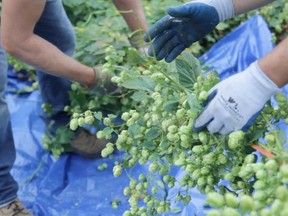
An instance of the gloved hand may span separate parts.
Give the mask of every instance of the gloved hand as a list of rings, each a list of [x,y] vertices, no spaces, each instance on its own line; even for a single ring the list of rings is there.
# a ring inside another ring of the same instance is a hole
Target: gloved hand
[[[116,75],[112,72],[103,72],[101,66],[96,66],[98,67],[94,67],[93,69],[95,73],[95,81],[93,85],[88,88],[88,91],[92,94],[99,93],[103,95],[108,93],[111,94],[117,93],[119,89],[117,85],[111,81],[111,78]]]
[[[145,55],[149,54],[148,53],[148,50],[149,44],[146,43],[143,38],[144,34],[142,31],[138,31],[140,32],[133,33],[132,36],[128,37],[128,39],[132,47],[136,48],[139,52]]]
[[[147,42],[154,40],[148,51],[149,56],[154,56],[154,52],[157,59],[161,60],[165,58],[166,62],[172,62],[182,51],[193,43],[199,40],[214,29],[218,23],[226,19],[234,16],[234,9],[232,0],[200,0],[198,1],[193,1],[173,8],[169,8],[167,12],[169,14],[158,21],[152,26],[144,36],[144,40]]]
[[[252,64],[244,71],[230,77],[213,87],[208,93],[208,99],[205,107],[203,111],[196,120],[193,127],[195,131],[199,131],[206,127],[212,133],[220,132],[221,134],[225,134],[242,129],[244,131],[248,130],[262,110],[266,102],[270,99],[272,95],[280,91],[276,84],[271,80],[266,75],[261,69],[257,61]]]

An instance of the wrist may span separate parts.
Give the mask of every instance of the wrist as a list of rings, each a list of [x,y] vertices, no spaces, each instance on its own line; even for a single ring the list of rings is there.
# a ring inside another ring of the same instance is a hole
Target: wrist
[[[88,89],[91,89],[92,88],[96,85],[97,79],[97,74],[96,69],[91,67],[90,70],[91,71],[92,71],[91,77],[88,81],[88,83],[84,86]]]
[[[215,8],[219,16],[219,22],[221,22],[227,19],[231,18],[235,16],[235,12],[233,0],[203,0],[203,2],[204,2],[211,6]]]
[[[259,65],[258,61],[256,61],[249,66],[250,70],[248,71],[255,80],[256,81],[255,84],[259,90],[263,91],[264,92],[271,92],[272,94],[276,93],[280,91],[280,89],[273,80],[271,80],[261,68]]]

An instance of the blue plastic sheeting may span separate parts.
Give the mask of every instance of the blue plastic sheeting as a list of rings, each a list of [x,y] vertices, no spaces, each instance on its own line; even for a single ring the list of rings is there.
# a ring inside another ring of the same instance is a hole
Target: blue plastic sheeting
[[[57,160],[42,148],[41,141],[45,126],[41,114],[41,98],[38,91],[27,94],[20,95],[7,93],[7,99],[11,114],[14,135],[17,152],[17,158],[12,172],[20,187],[19,193],[19,197],[30,210],[32,210],[35,216],[116,216],[121,215],[127,209],[129,209],[128,198],[124,196],[122,192],[124,187],[129,184],[129,179],[125,172],[119,177],[115,178],[112,173],[112,169],[115,161],[121,161],[123,155],[118,152],[108,159],[88,160],[73,154],[64,154]],[[248,20],[216,44],[211,50],[201,57],[201,61],[206,61],[206,65],[213,67],[220,72],[221,78],[224,78],[240,71],[247,67],[250,63],[268,53],[273,47],[271,40],[271,34],[263,18],[259,16],[254,16]],[[192,198],[191,203],[185,207],[180,203],[175,203],[172,207],[181,207],[182,212],[175,214],[164,214],[167,215],[179,215],[183,216],[200,215],[205,215],[203,212],[203,206],[205,202],[205,196],[200,194],[196,188],[190,191]],[[27,84],[13,76],[10,70],[9,75],[8,91],[14,88],[21,88]],[[141,173],[148,173],[148,167],[138,165],[133,168],[126,171],[132,177],[137,177]],[[185,174],[176,167],[173,171],[177,179]],[[102,171],[97,170],[97,166],[107,162],[108,168]],[[111,203],[114,199],[120,201],[118,209],[113,209]],[[170,198],[180,189],[176,186],[169,194]]]
[[[213,68],[219,72],[221,78],[223,79],[231,75],[242,71],[248,67],[251,63],[260,58],[271,50],[273,47],[271,35],[266,23],[261,16],[254,16],[248,20],[243,24],[236,29],[231,33],[227,35],[210,49],[207,53],[201,56],[199,60],[205,62],[205,66],[206,65]]]

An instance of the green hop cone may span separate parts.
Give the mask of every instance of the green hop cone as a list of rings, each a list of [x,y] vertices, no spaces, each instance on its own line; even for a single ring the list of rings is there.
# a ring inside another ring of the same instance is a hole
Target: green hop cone
[[[265,200],[266,198],[267,200],[267,196],[266,192],[262,191],[255,191],[254,195],[253,193],[253,197],[256,201],[260,201],[261,202]]]
[[[186,111],[186,110],[182,108],[178,110],[177,109],[176,115],[177,119],[181,119],[180,120],[185,117]]]
[[[286,178],[288,178],[288,165],[283,165],[280,167],[280,171],[281,177]]]
[[[253,184],[254,189],[258,190],[262,190],[266,188],[268,185],[264,182],[266,181],[261,180],[257,180],[254,184],[254,186]]]
[[[78,127],[78,120],[76,119],[72,119],[70,122],[69,126],[72,131],[73,129],[73,131],[77,129]]]
[[[81,128],[85,123],[85,121],[84,117],[79,117],[78,120],[78,124]]]
[[[151,172],[152,173],[157,171],[158,167],[158,166],[157,162],[152,162],[149,166],[149,172]]]
[[[280,93],[279,93],[275,95],[275,99],[276,99],[278,103],[287,103],[287,99],[285,95],[286,94]]]
[[[79,113],[73,113],[72,116],[72,118],[78,118],[79,117]]]
[[[256,178],[260,180],[263,180],[267,178],[267,172],[266,172],[263,170],[258,170],[256,173]]]
[[[224,207],[223,210],[223,216],[239,216],[239,213],[234,209],[230,207]]]
[[[158,206],[156,209],[157,213],[160,214],[164,213],[165,211],[165,207],[163,206]]]
[[[208,137],[206,133],[202,131],[200,132],[199,132],[198,136],[201,143],[204,144],[208,144]]]
[[[279,164],[273,159],[269,159],[265,164],[265,168],[268,170],[273,171],[277,171],[278,167],[279,169]]]
[[[180,158],[174,162],[174,165],[178,166],[182,166],[186,164],[186,162],[185,158]]]
[[[272,134],[268,134],[266,135],[265,135],[264,139],[268,142],[266,143],[273,144],[275,141],[276,140],[274,135]]]
[[[233,138],[229,138],[228,143],[228,147],[231,149],[236,149],[239,145],[240,147],[240,144],[237,139]]]
[[[240,204],[240,208],[246,212],[249,212],[253,210],[254,206],[254,202],[253,198],[247,195],[243,195],[241,198]]]
[[[251,163],[255,163],[256,159],[256,155],[252,154],[250,154],[246,156],[244,160],[244,163],[248,164]]]
[[[108,126],[112,123],[110,119],[108,118],[104,118],[103,121],[104,125]]]
[[[280,187],[279,185],[277,189],[276,190],[276,195],[277,199],[278,199],[284,202],[288,200],[288,191],[287,187],[286,187],[282,185]]]
[[[197,145],[193,147],[192,150],[195,154],[200,154],[204,152],[204,149],[202,145]]]
[[[213,207],[217,207],[219,208],[224,206],[224,197],[222,195],[215,192],[211,192],[207,194],[206,202],[211,206]]]
[[[122,171],[122,166],[118,164],[113,167],[113,171],[114,177],[117,177],[121,175]]]
[[[121,116],[121,119],[125,121],[126,121],[130,118],[130,114],[128,112],[124,112]]]
[[[158,191],[158,187],[154,186],[153,186],[151,190],[152,194],[156,194]]]
[[[90,116],[86,116],[85,119],[85,124],[89,124],[89,125],[93,124],[94,120],[94,118],[91,114]]]
[[[88,111],[85,111],[84,115],[85,117],[90,116],[92,116],[92,112],[90,110],[86,110]]]
[[[171,134],[177,133],[178,129],[179,128],[175,125],[172,125],[168,127],[168,132],[173,133]]]
[[[228,206],[234,208],[236,208],[237,207],[239,203],[237,198],[234,194],[230,193],[225,193],[224,198],[225,196],[225,201],[227,205]]]
[[[213,209],[211,211],[210,209],[207,213],[208,216],[223,216],[221,212],[219,210]]]
[[[207,100],[208,96],[208,92],[206,91],[201,91],[198,97],[199,102],[203,102]]]

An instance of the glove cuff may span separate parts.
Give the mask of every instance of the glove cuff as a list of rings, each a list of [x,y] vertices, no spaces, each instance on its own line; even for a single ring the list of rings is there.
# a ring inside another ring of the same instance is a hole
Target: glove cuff
[[[89,93],[90,92],[92,94],[98,93],[103,95],[108,93],[111,94],[119,93],[120,91],[120,90],[116,84],[111,81],[112,77],[116,75],[112,72],[106,70],[106,72],[104,72],[102,66],[100,65],[98,66],[93,67],[93,70],[95,74],[95,77],[94,84],[87,89]]]
[[[129,38],[128,36],[128,39],[132,47],[136,48],[137,50],[144,54],[147,54],[148,52],[149,44],[144,41],[144,32],[142,31],[137,32],[133,33]]]
[[[257,79],[257,82],[255,84],[257,88],[261,88],[261,91],[269,93],[270,92],[272,97],[272,95],[281,91],[279,87],[263,72],[258,63],[258,61],[256,61],[250,65],[250,71],[248,71],[248,73],[250,72],[251,76],[253,76],[256,81]]]
[[[210,5],[214,7],[218,13],[219,17],[219,22],[221,22],[227,19],[231,18],[235,16],[235,12],[233,0],[205,0],[203,1]]]
[[[98,70],[99,72],[99,68],[93,67],[92,69],[94,73],[94,80],[92,85],[88,86],[87,87],[88,92],[89,91],[93,89],[94,87],[98,85],[99,79],[98,80],[99,75]]]
[[[130,41],[131,46],[137,49],[141,48],[141,47],[145,46],[145,42],[143,38],[144,37],[144,33],[139,31],[140,32],[137,32],[133,33],[129,38],[128,36],[129,43]]]

